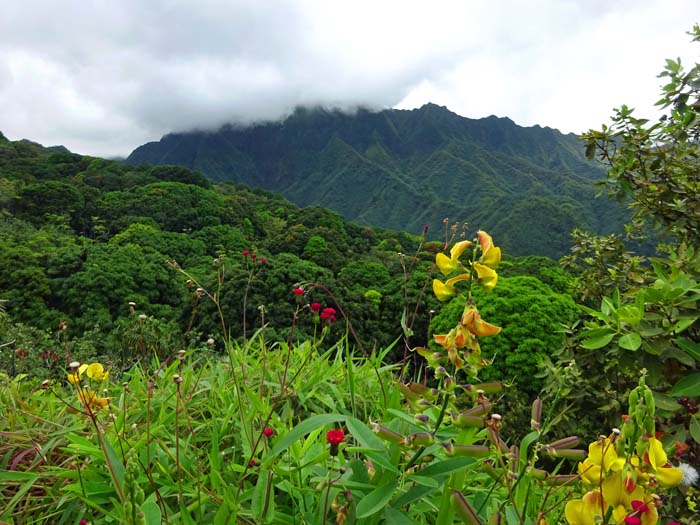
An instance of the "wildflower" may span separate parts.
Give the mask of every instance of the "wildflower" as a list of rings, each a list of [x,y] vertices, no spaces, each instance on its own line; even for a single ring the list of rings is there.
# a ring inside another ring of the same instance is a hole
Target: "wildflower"
[[[310,307],[313,312],[316,313],[320,312],[321,308],[321,304],[317,302],[312,302],[314,303],[311,303]]]
[[[263,430],[263,435],[268,438],[272,437],[274,434],[274,429],[269,427],[268,427]]]
[[[334,323],[336,320],[336,311],[333,307],[328,307],[324,309],[323,310],[320,315],[321,319],[330,323]]]
[[[252,260],[256,260],[257,256],[254,252],[252,255],[251,253],[251,258]]]
[[[501,261],[501,249],[493,245],[493,241],[490,235],[483,231],[478,231],[477,235],[480,245],[482,254],[479,260],[480,263],[490,268],[495,270]]]
[[[89,365],[85,370],[89,378],[100,382],[105,381],[109,375],[109,371],[105,371],[103,365],[99,363],[93,363]]]
[[[259,261],[259,263],[264,264],[266,264],[267,260],[265,257],[262,257]]]
[[[79,521],[79,525],[86,525],[88,524],[88,520],[84,518],[83,518]]]
[[[251,459],[248,464],[249,468],[252,468],[258,465],[258,463],[255,459]]]
[[[84,389],[78,389],[78,397],[82,404],[90,410],[98,410],[107,406],[110,401],[110,397],[101,397],[94,391],[86,388]]]
[[[467,240],[455,243],[450,250],[450,258],[441,252],[436,255],[436,264],[440,270],[444,275],[448,275],[453,272],[459,269],[465,269],[458,260],[466,248],[468,248],[472,243]]]
[[[250,253],[250,251],[246,249],[242,251],[242,255],[247,258]]]
[[[671,487],[679,484],[683,478],[683,473],[680,469],[673,467],[668,463],[667,458],[660,441],[654,437],[648,438],[649,445],[649,449],[644,455],[645,462],[650,466],[659,484],[664,487]]]
[[[687,450],[689,447],[689,445],[685,443],[681,443],[680,441],[676,441],[674,444],[675,450],[674,454],[676,458],[680,458]]]
[[[86,364],[82,364],[82,365],[78,362],[71,362],[69,365],[70,371],[67,376],[68,381],[72,384],[78,384],[81,380],[83,375],[89,366]]]
[[[337,456],[338,452],[338,448],[339,444],[343,442],[345,438],[345,435],[342,430],[337,429],[333,429],[328,431],[326,435],[326,439],[330,446],[330,454],[333,456]]]
[[[300,296],[304,295],[305,292],[303,288],[299,287],[292,289],[293,294]]]

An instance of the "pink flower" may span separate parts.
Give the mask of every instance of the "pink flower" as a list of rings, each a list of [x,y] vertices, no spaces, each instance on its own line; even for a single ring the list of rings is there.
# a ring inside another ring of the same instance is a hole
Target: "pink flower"
[[[88,520],[84,518],[83,518],[79,521],[79,525],[86,525],[88,524]]]
[[[258,465],[258,462],[256,460],[252,459],[249,462],[248,466],[251,468],[252,468]]]
[[[305,292],[303,288],[299,287],[295,288],[292,291],[294,294],[299,296],[304,295]]]
[[[274,429],[268,427],[263,430],[263,435],[268,438],[272,437],[274,434]]]
[[[312,302],[314,303],[311,303],[310,307],[313,312],[318,313],[321,309],[321,304],[317,302]]]
[[[247,250],[243,250],[242,253],[243,256],[246,257],[250,254],[250,251],[246,249]]]
[[[625,525],[641,525],[641,519],[637,516],[628,516],[624,518],[624,521]]]

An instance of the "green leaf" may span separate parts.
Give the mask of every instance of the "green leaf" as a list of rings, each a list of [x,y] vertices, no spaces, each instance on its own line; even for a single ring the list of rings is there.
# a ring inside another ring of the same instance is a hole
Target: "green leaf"
[[[385,525],[414,525],[417,523],[404,513],[392,507],[386,507],[384,514]]]
[[[689,428],[692,438],[698,443],[700,443],[700,422],[697,417],[692,417],[690,420]]]
[[[393,495],[397,485],[397,481],[393,481],[377,488],[365,497],[361,499],[357,506],[357,518],[359,519],[367,517],[377,513],[387,504]]]
[[[684,377],[677,382],[673,387],[670,394],[675,397],[696,397],[700,396],[700,372],[695,372]]]
[[[423,485],[434,488],[439,488],[439,483],[434,478],[417,475],[409,475],[407,479],[420,485]]]
[[[384,442],[379,438],[375,434],[364,422],[352,417],[346,417],[346,423],[348,430],[355,440],[359,442],[364,447],[377,450],[385,450]]]
[[[262,462],[262,467],[269,465],[275,457],[284,451],[293,443],[312,431],[338,421],[344,420],[346,416],[338,414],[320,414],[312,416],[295,426],[290,432],[281,437],[276,444],[272,448]]]
[[[594,350],[602,348],[608,345],[612,340],[615,334],[610,332],[609,334],[590,339],[583,340],[581,343],[582,347],[590,350]]]
[[[622,348],[629,350],[634,351],[638,350],[642,343],[641,336],[636,332],[631,332],[621,336],[618,340],[618,345]]]
[[[672,341],[683,350],[688,354],[696,361],[700,361],[700,342],[696,343],[689,339],[685,338],[677,338]]]
[[[145,525],[161,525],[162,520],[162,516],[161,511],[156,502],[149,498],[149,500],[145,501],[141,508],[144,514],[145,520]]]

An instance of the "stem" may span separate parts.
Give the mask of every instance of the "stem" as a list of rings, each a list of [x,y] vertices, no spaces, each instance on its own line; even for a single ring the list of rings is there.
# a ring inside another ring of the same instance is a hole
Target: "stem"
[[[437,432],[444,418],[448,404],[449,400],[449,394],[445,393],[443,396],[443,401],[442,405],[441,410],[436,421],[434,433],[438,433]],[[417,463],[418,460],[425,450],[426,448],[425,446],[421,446],[416,452],[404,469],[405,472],[410,468]]]

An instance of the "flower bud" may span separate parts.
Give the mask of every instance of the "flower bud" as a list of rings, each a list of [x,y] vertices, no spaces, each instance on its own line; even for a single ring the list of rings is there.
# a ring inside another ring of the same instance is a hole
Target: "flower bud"
[[[370,422],[370,426],[371,430],[381,438],[385,440],[393,443],[398,445],[402,445],[406,443],[406,438],[390,429],[379,424],[374,422]]]
[[[440,443],[441,444],[448,456],[459,457],[463,457],[482,458],[490,456],[491,451],[490,447],[483,445],[457,445],[447,442]]]
[[[531,416],[531,428],[534,430],[540,430],[541,426],[542,408],[542,401],[540,398],[536,398],[532,403]]]

